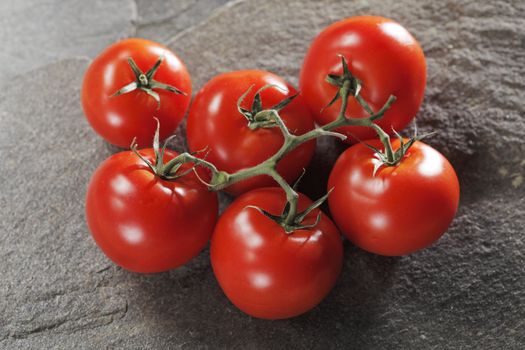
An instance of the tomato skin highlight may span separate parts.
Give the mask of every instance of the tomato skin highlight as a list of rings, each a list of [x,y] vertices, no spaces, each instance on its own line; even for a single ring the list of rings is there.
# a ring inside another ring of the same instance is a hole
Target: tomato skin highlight
[[[336,227],[324,213],[318,225],[312,229],[298,230],[288,235],[282,227],[253,208],[245,208],[249,205],[254,205],[274,214],[280,214],[286,202],[284,191],[280,188],[263,188],[250,191],[237,198],[223,214],[218,222],[212,238],[211,249],[211,262],[216,277],[222,289],[231,302],[245,313],[255,317],[267,319],[281,319],[297,316],[315,307],[328,293],[334,286],[342,268],[343,250],[340,235]],[[300,193],[298,210],[303,210],[313,202]],[[319,210],[317,209],[308,215],[304,223],[313,223]]]
[[[324,81],[327,74],[342,74],[341,58],[337,55],[343,55],[347,60],[350,70],[362,83],[361,95],[368,102],[374,111],[379,111],[390,95],[394,95],[397,99],[391,107],[377,123],[387,132],[391,134],[393,128],[398,131],[402,130],[416,115],[423,99],[426,82],[426,66],[424,54],[419,44],[407,30],[397,23],[387,18],[371,16],[360,16],[349,18],[335,23],[323,30],[313,41],[305,57],[300,76],[299,87],[318,125],[324,125],[336,119],[341,105],[340,99],[330,107],[321,112],[336,94],[337,88]],[[339,128],[338,131],[348,136],[347,143],[374,138],[375,134],[373,130],[365,127],[353,126]],[[369,116],[354,98],[350,98],[345,116],[362,118]]]
[[[356,245],[367,251],[381,255],[394,256],[408,254],[427,247],[436,241],[446,232],[454,217],[459,203],[459,182],[452,166],[444,156],[430,146],[420,141],[416,141],[398,165],[390,167],[382,166],[373,177],[374,162],[377,161],[372,150],[362,144],[356,144],[345,151],[338,159],[331,173],[327,188],[334,188],[328,199],[331,214],[334,220],[345,236]],[[377,139],[366,142],[379,149],[383,149],[382,145]],[[393,140],[392,144],[395,150],[399,147],[399,140]]]
[[[187,123],[187,139],[189,148],[193,153],[206,148],[210,153],[201,153],[220,170],[226,171],[231,173],[257,165],[275,154],[283,144],[283,137],[278,127],[252,130],[248,126],[248,120],[237,110],[237,100],[253,85],[252,89],[245,99],[243,106],[250,107],[257,90],[268,84],[275,84],[282,89],[268,88],[261,93],[263,107],[268,108],[295,94],[296,90],[282,78],[272,73],[258,70],[246,70],[220,74],[205,84],[195,97],[190,108]],[[315,141],[310,141],[295,149],[278,163],[277,170],[289,183],[293,182],[309,164],[315,149]],[[306,133],[314,128],[313,118],[300,95],[281,111],[280,115],[290,132],[297,135]],[[230,194],[237,195],[255,188],[277,185],[269,176],[258,176],[233,184],[224,190]]]
[[[81,94],[82,106],[87,119],[95,131],[107,141],[119,147],[128,148],[135,137],[139,146],[147,146],[151,144],[157,125],[154,117],[158,118],[161,124],[160,136],[162,140],[172,134],[180,123],[188,108],[192,92],[190,76],[183,62],[172,52],[168,48],[149,40],[134,38],[120,41],[110,46],[92,61],[85,74]],[[119,96],[111,96],[123,87],[136,80],[127,60],[130,56],[136,62],[138,67],[144,72],[150,69],[163,54],[163,61],[153,78],[157,81],[171,85],[185,92],[186,96],[159,89],[153,90],[159,94],[161,102],[159,108],[156,101],[144,91],[139,89]]]
[[[111,156],[100,165],[93,175],[87,190],[86,207],[87,222],[94,239],[103,252],[116,264],[130,271],[146,273],[166,271],[182,265],[198,254],[210,239],[217,217],[218,205],[216,193],[210,192],[196,177],[192,172],[174,181],[166,181],[153,174],[146,164],[130,151],[125,151]],[[154,162],[154,153],[152,148],[138,151],[149,161]],[[165,162],[176,156],[176,152],[166,151],[164,158]],[[192,165],[183,165],[183,171]],[[201,176],[206,177],[204,172]]]

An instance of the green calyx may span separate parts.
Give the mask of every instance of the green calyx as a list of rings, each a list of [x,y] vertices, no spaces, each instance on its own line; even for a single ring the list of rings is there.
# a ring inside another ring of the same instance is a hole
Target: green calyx
[[[328,74],[325,79],[328,83],[338,88],[336,95],[332,99],[323,109],[323,110],[333,105],[337,100],[341,98],[347,100],[349,96],[352,96],[359,99],[361,95],[359,95],[361,88],[361,81],[350,72],[347,62],[344,56],[340,55],[342,65],[343,69],[343,73],[341,75],[333,74]],[[369,107],[364,109],[369,113],[373,115],[373,112]]]
[[[292,222],[288,222],[287,218],[289,216],[291,207],[290,202],[287,202],[284,208],[282,213],[279,215],[274,215],[270,213],[265,210],[255,206],[247,206],[247,208],[251,208],[257,210],[268,218],[275,222],[282,227],[287,234],[290,234],[297,230],[310,229],[315,227],[320,222],[321,216],[321,211],[318,213],[314,222],[310,224],[304,224],[303,222],[308,215],[315,209],[322,205],[325,202],[332,190],[332,189],[326,194],[320,198],[302,212],[297,212],[294,216]]]
[[[255,95],[250,109],[247,109],[241,106],[246,97],[252,89],[253,85],[238,99],[237,104],[238,111],[247,119],[249,128],[253,130],[260,128],[270,128],[278,126],[273,116],[275,112],[279,112],[280,111],[293,101],[293,100],[298,94],[287,97],[277,104],[265,110],[262,105],[261,92],[269,88],[274,88],[281,89],[279,86],[271,84],[263,87],[258,90]]]
[[[154,80],[154,76],[163,61],[163,56],[160,56],[154,65],[144,74],[130,56],[127,60],[133,72],[136,80],[123,87],[110,96],[114,97],[122,95],[133,91],[139,89],[145,92],[157,101],[157,109],[160,109],[160,95],[152,89],[159,89],[164,90],[178,94],[186,95],[186,93],[170,85]]]
[[[185,175],[194,170],[193,167],[181,173],[178,172],[184,163],[174,161],[175,158],[164,164],[164,156],[167,145],[175,136],[174,135],[166,139],[161,149],[159,140],[160,136],[160,121],[156,118],[157,126],[153,142],[153,148],[155,156],[155,163],[151,162],[139,153],[135,139],[132,142],[130,149],[136,155],[148,166],[155,175],[165,180],[173,181]]]
[[[416,142],[434,134],[435,132],[419,135],[418,132],[417,125],[415,124],[414,135],[406,141],[397,131],[393,129],[393,132],[399,140],[399,147],[394,151],[390,140],[390,136],[380,128],[378,126],[374,128],[378,134],[381,141],[384,147],[384,152],[375,147],[366,143],[363,144],[374,151],[374,156],[380,161],[375,163],[373,173],[374,176],[382,166],[395,166],[399,164],[405,156],[410,147]]]

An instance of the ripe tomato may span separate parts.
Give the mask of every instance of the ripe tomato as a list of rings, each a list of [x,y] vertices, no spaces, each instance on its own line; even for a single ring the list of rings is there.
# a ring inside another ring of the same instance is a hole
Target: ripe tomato
[[[342,74],[342,64],[339,55],[343,55],[348,62],[350,70],[362,83],[361,95],[370,105],[374,111],[378,111],[391,95],[397,96],[397,100],[378,123],[386,132],[392,132],[392,128],[400,132],[415,116],[418,111],[423,98],[426,81],[426,65],[423,51],[412,35],[401,25],[389,19],[380,17],[363,16],[349,18],[333,24],[325,29],[312,43],[305,58],[300,75],[300,89],[318,124],[323,125],[336,119],[341,105],[340,100],[330,107],[322,111],[336,94],[337,89],[325,81],[327,74]],[[349,136],[348,142],[355,142],[355,136],[360,140],[375,138],[375,132],[370,128],[352,126],[337,130]],[[369,116],[354,98],[350,98],[346,116],[351,117],[364,117]]]
[[[225,294],[239,309],[255,317],[270,319],[279,319],[293,317],[312,309],[325,297],[335,284],[342,266],[343,250],[340,236],[337,229],[327,216],[321,213],[321,220],[314,228],[297,230],[287,235],[283,228],[254,208],[246,208],[251,204],[277,216],[281,213],[286,202],[283,190],[279,188],[262,188],[246,193],[235,200],[219,219],[212,238],[211,249],[211,262],[216,277]],[[304,210],[312,203],[307,197],[300,194],[298,206],[299,210]],[[320,210],[316,209],[306,217],[304,224],[310,224],[314,222]]]
[[[420,141],[416,141],[397,166],[381,166],[373,176],[374,164],[379,161],[374,155],[374,151],[362,144],[356,144],[345,151],[338,159],[331,173],[327,187],[334,189],[328,199],[331,214],[336,223],[349,240],[363,249],[373,253],[390,256],[407,254],[429,246],[443,235],[454,218],[459,203],[459,185],[455,171],[446,158],[436,150]],[[368,143],[382,151],[383,147],[379,141],[373,140]],[[395,150],[399,147],[399,140],[391,142]]]
[[[128,148],[135,136],[139,146],[150,145],[154,135],[157,124],[153,117],[158,118],[162,126],[161,135],[161,140],[172,134],[183,118],[189,105],[191,94],[191,82],[190,77],[182,61],[167,48],[157,43],[142,39],[126,39],[111,45],[92,62],[85,74],[82,89],[81,98],[84,112],[89,122],[98,134],[111,143],[118,146]],[[146,72],[153,67],[159,58],[164,59],[153,76],[154,80],[175,87],[186,94],[179,94],[159,88],[153,88],[153,94],[157,93],[160,100],[160,104],[144,90],[139,88],[119,96],[111,96],[123,87],[137,80],[128,60],[131,57],[141,71]]]
[[[207,243],[213,231],[217,216],[218,206],[216,193],[211,192],[191,173],[173,181],[165,181],[155,175],[141,159],[129,150],[113,155],[100,165],[92,177],[87,191],[86,210],[87,222],[95,241],[106,255],[117,264],[130,271],[149,273],[165,271],[180,266],[198,254]],[[154,153],[151,148],[139,152],[148,160],[154,163]],[[166,162],[176,156],[175,152],[166,151],[164,158]],[[186,169],[191,165],[183,165]]]
[[[253,85],[243,104],[247,108],[251,105],[256,91],[266,85],[275,84],[280,88],[268,88],[261,93],[263,107],[268,108],[295,94],[296,90],[279,76],[265,71],[255,70],[246,70],[227,73],[216,76],[206,84],[196,95],[191,106],[187,123],[187,139],[190,150],[194,152],[208,147],[209,152],[205,158],[221,170],[232,172],[257,165],[272,156],[283,145],[283,137],[278,127],[253,129],[249,129],[247,120],[237,109],[237,100]],[[308,164],[315,150],[315,140],[302,145],[290,153],[277,164],[277,171],[289,182],[293,182]],[[293,134],[302,134],[314,128],[313,119],[300,95],[299,96],[280,112],[280,116]],[[265,176],[258,176],[237,183],[227,188],[227,192],[236,195],[255,188],[276,185],[272,178]]]

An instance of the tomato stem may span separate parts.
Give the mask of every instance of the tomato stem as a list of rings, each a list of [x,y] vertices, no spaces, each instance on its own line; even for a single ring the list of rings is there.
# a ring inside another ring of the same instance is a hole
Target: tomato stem
[[[376,124],[372,124],[371,126],[376,132],[385,149],[386,162],[388,165],[392,165],[397,162],[396,161],[394,156],[394,152],[390,140],[390,136],[380,127]]]
[[[247,109],[241,106],[246,96],[254,86],[249,88],[239,99],[237,104],[239,112],[245,116],[251,129],[262,127],[278,127],[284,138],[283,144],[279,150],[265,161],[257,165],[231,174],[217,169],[212,163],[188,153],[182,153],[162,167],[166,175],[175,176],[177,165],[188,162],[208,168],[213,176],[207,185],[211,191],[221,190],[235,183],[255,176],[264,175],[272,177],[286,193],[287,203],[281,215],[275,216],[260,210],[264,214],[276,221],[289,233],[297,229],[308,227],[301,224],[308,213],[322,204],[329,194],[329,192],[301,213],[297,213],[298,194],[295,190],[276,170],[277,163],[293,150],[304,143],[322,136],[331,136],[346,139],[346,136],[333,130],[345,126],[362,126],[374,128],[385,147],[384,163],[390,165],[394,163],[400,155],[406,151],[402,145],[401,152],[393,151],[389,135],[374,122],[382,117],[385,113],[396,100],[395,96],[390,96],[380,110],[375,113],[360,94],[361,83],[349,70],[345,58],[341,56],[343,72],[340,76],[332,74],[327,76],[327,82],[338,87],[337,93],[327,107],[333,104],[336,100],[341,99],[341,106],[337,118],[333,121],[301,135],[294,135],[288,129],[280,116],[278,112],[291,102],[295,96],[290,97],[269,109],[263,109],[260,94],[264,89],[277,87],[270,85],[266,86],[256,92],[251,109]],[[349,117],[345,115],[349,100],[353,96],[369,115],[365,118]]]

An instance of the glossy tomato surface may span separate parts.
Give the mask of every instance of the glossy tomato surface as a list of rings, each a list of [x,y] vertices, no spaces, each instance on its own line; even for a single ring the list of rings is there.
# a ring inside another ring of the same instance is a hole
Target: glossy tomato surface
[[[196,95],[190,109],[187,125],[187,139],[190,150],[194,152],[207,148],[206,159],[216,165],[218,169],[232,173],[242,169],[254,166],[264,161],[277,152],[283,143],[283,137],[278,127],[253,130],[249,128],[247,120],[237,109],[237,100],[253,85],[251,92],[245,98],[243,107],[250,108],[256,91],[266,85],[275,83],[279,88],[268,88],[261,93],[263,108],[270,108],[290,96],[296,94],[296,90],[279,76],[265,71],[255,70],[246,70],[227,73],[216,76],[206,84]],[[280,115],[286,125],[293,134],[300,135],[314,128],[313,118],[300,95],[281,111]],[[278,172],[289,182],[293,182],[309,163],[315,148],[315,140],[300,146],[280,161],[277,166]],[[275,185],[274,181],[268,176],[257,176],[227,187],[226,192],[236,195],[255,188]]]
[[[334,189],[328,199],[332,217],[343,233],[352,242],[363,249],[373,253],[391,256],[407,254],[429,246],[444,234],[454,218],[459,202],[459,183],[454,169],[445,157],[436,150],[420,141],[416,141],[399,164],[391,167],[383,166],[373,175],[374,164],[378,162],[372,150],[362,144],[354,145],[344,152],[337,161],[331,173],[327,187]],[[381,142],[373,140],[368,143],[382,150]],[[393,142],[394,149],[399,148],[399,140]]]
[[[82,87],[81,99],[84,112],[89,122],[96,132],[110,143],[127,149],[135,136],[140,146],[146,146],[151,144],[157,125],[154,117],[159,119],[161,126],[160,136],[162,140],[172,134],[183,118],[188,108],[192,92],[190,76],[183,62],[172,52],[167,48],[157,43],[143,39],[126,39],[111,45],[94,60],[86,71]],[[153,90],[160,95],[160,107],[158,107],[156,100],[140,89],[118,96],[111,97],[116,92],[123,87],[136,80],[135,76],[127,61],[130,56],[145,74],[156,62],[163,55],[163,61],[154,76],[154,80],[173,86],[186,93],[186,96],[159,89]]]
[[[279,319],[293,317],[312,309],[327,295],[334,285],[341,271],[343,252],[340,234],[328,217],[322,214],[321,220],[315,228],[295,231],[287,235],[282,227],[253,208],[246,208],[252,204],[276,215],[280,214],[286,202],[283,190],[279,188],[263,188],[251,191],[237,198],[219,219],[211,242],[211,261],[215,275],[224,292],[233,304],[246,313],[255,317],[269,319]],[[312,202],[306,197],[300,194],[299,209],[303,210]],[[320,210],[316,209],[306,217],[305,223],[313,223]]]
[[[197,255],[207,243],[213,231],[217,216],[218,206],[216,194],[208,191],[192,172],[174,181],[165,181],[153,174],[143,161],[130,151],[126,151],[113,155],[100,165],[92,177],[87,191],[86,210],[87,221],[93,237],[100,248],[112,261],[130,271],[147,273],[164,271],[178,267]],[[150,148],[139,152],[154,163],[154,153]],[[175,156],[175,152],[167,152],[164,158],[166,162]]]
[[[328,27],[315,38],[306,55],[300,74],[300,89],[318,124],[323,125],[336,119],[341,105],[340,100],[322,112],[337,92],[336,88],[325,81],[327,74],[342,74],[341,58],[337,55],[343,55],[348,62],[350,70],[362,83],[361,95],[370,105],[374,111],[378,111],[392,94],[398,99],[378,123],[385,131],[391,133],[393,128],[399,132],[416,116],[423,98],[426,81],[426,66],[424,54],[419,44],[409,32],[399,24],[389,19],[381,17],[362,16],[349,18],[335,23]],[[348,142],[370,139],[376,136],[371,128],[355,127],[343,127],[339,130],[348,136]],[[346,114],[350,117],[364,117],[369,116],[354,98],[350,98]]]

